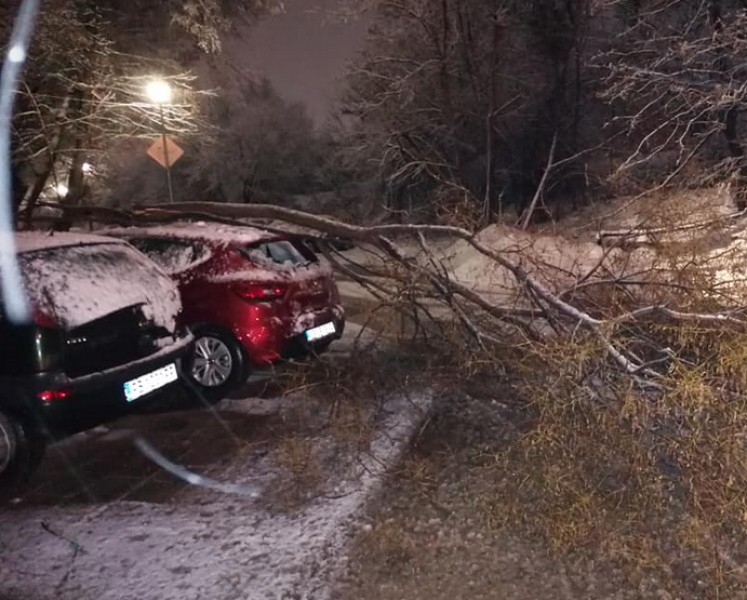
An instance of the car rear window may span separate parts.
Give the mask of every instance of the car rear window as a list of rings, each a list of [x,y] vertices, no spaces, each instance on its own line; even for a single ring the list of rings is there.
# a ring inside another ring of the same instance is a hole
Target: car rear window
[[[27,292],[31,301],[36,308],[43,311],[67,328],[74,328],[130,306],[143,305],[143,313],[158,325],[173,331],[180,303],[175,284],[144,257],[128,245],[119,243],[64,247],[25,253],[18,256]]]
[[[207,260],[210,256],[209,250],[203,245],[192,241],[156,238],[133,238],[128,240],[131,244],[146,255],[166,272],[171,275],[183,272]]]
[[[244,247],[243,251],[248,258],[254,262],[261,265],[279,265],[288,267],[305,266],[315,261],[304,255],[291,241],[285,240],[276,240],[278,241],[263,242]]]

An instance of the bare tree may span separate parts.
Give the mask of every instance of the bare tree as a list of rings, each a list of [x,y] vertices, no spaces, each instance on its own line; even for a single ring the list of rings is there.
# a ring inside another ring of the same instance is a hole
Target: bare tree
[[[524,5],[498,0],[494,2],[397,0],[376,3],[377,19],[364,54],[351,66],[343,103],[354,124],[353,147],[366,149],[365,157],[378,162],[392,192],[411,196],[428,211],[436,190],[448,201],[459,203],[464,196],[474,204],[475,222],[485,221],[501,194],[515,205],[528,204],[544,171],[544,157],[556,130],[558,134],[557,154],[562,158],[575,154],[599,135],[600,128],[580,139],[580,106],[593,100],[582,79],[590,14],[589,2],[537,2]],[[558,172],[550,192],[567,183],[572,188],[568,163],[562,173]],[[394,202],[395,211],[403,207]]]
[[[747,48],[743,33],[747,20],[744,3],[727,0],[709,0],[705,2],[665,2],[658,0],[628,2],[616,1],[602,3],[610,18],[627,25],[612,50],[600,56],[599,63],[608,71],[607,86],[603,96],[617,109],[616,123],[623,126],[635,144],[620,168],[621,172],[652,164],[661,185],[683,180],[680,176],[691,161],[701,160],[712,166],[709,178],[735,175],[738,188],[744,175],[744,151],[740,127],[740,117],[745,101],[745,59]],[[740,196],[737,200],[739,208],[746,206]]]
[[[49,190],[65,190],[63,201],[77,202],[86,194],[87,186],[83,168],[93,155],[103,152],[120,139],[151,137],[165,126],[172,135],[183,139],[208,130],[200,116],[200,95],[192,89],[195,78],[184,65],[192,59],[191,48],[208,52],[218,52],[220,35],[240,18],[252,19],[280,5],[269,0],[188,3],[170,2],[162,3],[138,2],[51,0],[45,3],[34,35],[28,66],[18,93],[14,123],[14,163],[17,180],[25,182],[25,193],[16,197],[30,215],[39,197]],[[162,112],[145,97],[145,84],[154,77],[168,79],[174,91],[174,99]],[[18,2],[14,0],[0,7],[0,39],[7,39]]]

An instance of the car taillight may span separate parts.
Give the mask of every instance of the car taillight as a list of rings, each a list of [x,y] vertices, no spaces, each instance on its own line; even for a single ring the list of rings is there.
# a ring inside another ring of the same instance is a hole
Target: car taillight
[[[68,398],[73,395],[73,390],[62,389],[64,390],[46,390],[38,393],[37,397],[44,402],[51,402]]]
[[[231,290],[245,300],[259,302],[275,300],[283,297],[286,293],[288,287],[281,285],[246,283],[233,285]]]
[[[64,333],[63,328],[55,318],[45,311],[35,308],[32,314],[33,324],[28,332],[33,336],[35,371],[40,372],[54,371],[61,368],[64,358]],[[47,402],[57,399],[55,396],[43,400]]]
[[[33,323],[39,327],[50,329],[59,329],[60,326],[56,319],[45,312],[35,308],[33,315]]]

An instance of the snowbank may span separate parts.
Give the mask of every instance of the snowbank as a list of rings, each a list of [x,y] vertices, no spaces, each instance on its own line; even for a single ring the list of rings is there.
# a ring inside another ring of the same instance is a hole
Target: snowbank
[[[483,230],[476,236],[476,240],[493,250],[499,252],[509,260],[520,265],[552,290],[560,291],[593,269],[604,259],[606,264],[613,264],[618,254],[612,251],[605,259],[603,249],[596,244],[569,240],[558,236],[536,235],[502,225],[492,225]],[[506,301],[518,299],[518,286],[512,274],[489,257],[481,253],[465,240],[459,240],[441,253],[439,259],[448,270],[454,280],[480,293],[499,297]]]
[[[645,227],[668,227],[702,222],[729,215],[734,212],[735,206],[730,197],[729,189],[722,185],[709,188],[664,190],[637,197],[622,197],[589,206],[560,220],[555,224],[545,227],[564,236],[592,241],[600,230],[627,230]]]

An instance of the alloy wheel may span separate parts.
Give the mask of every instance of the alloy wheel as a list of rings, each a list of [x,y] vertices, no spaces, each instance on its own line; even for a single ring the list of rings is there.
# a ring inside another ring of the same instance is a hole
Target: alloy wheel
[[[195,344],[191,372],[194,380],[204,387],[213,388],[218,387],[226,383],[230,377],[233,369],[233,358],[227,345],[222,341],[214,337],[206,336],[198,339]]]

